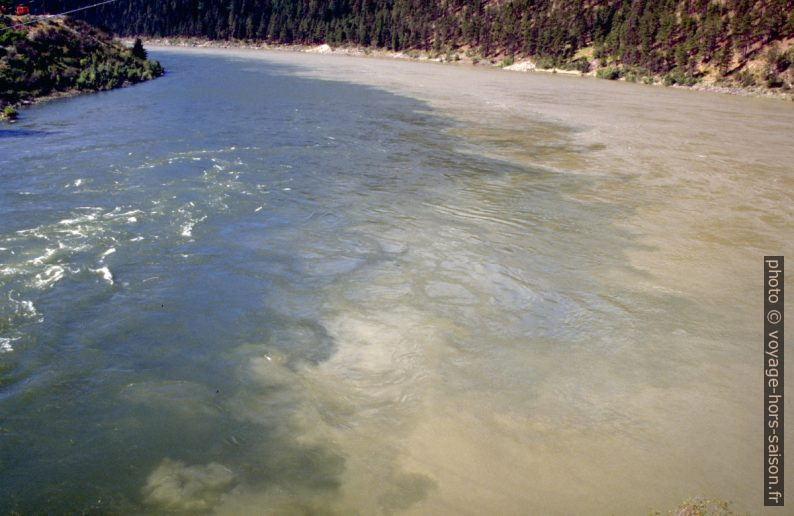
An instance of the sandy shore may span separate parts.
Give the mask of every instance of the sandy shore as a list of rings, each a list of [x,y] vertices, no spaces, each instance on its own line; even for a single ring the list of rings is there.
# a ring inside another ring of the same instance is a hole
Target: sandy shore
[[[162,47],[207,48],[276,51],[339,55],[442,63],[456,65],[502,69],[506,71],[525,73],[543,73],[595,78],[596,70],[585,73],[557,68],[538,68],[532,59],[520,59],[506,66],[499,57],[483,58],[477,57],[462,50],[448,54],[435,54],[430,52],[417,50],[399,51],[366,47],[349,46],[332,47],[327,44],[317,45],[283,45],[235,40],[225,40],[221,41],[196,38],[149,38],[145,40],[147,46]],[[672,88],[742,96],[765,97],[794,102],[794,94],[761,87],[724,86],[702,81],[692,86],[673,85]],[[658,87],[664,87],[659,78],[650,85]],[[133,40],[125,38],[124,43],[131,47]],[[626,82],[623,77],[617,82]]]

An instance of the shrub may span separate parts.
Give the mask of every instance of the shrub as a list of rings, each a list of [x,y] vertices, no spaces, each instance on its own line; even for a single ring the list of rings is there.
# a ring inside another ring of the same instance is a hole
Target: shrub
[[[575,69],[584,74],[590,72],[592,65],[590,61],[586,58],[582,57],[572,62],[574,63]]]
[[[514,62],[514,56],[510,55],[502,59],[502,60],[500,64],[501,67],[506,67],[512,65]]]
[[[666,86],[670,86],[676,84],[684,86],[691,86],[697,83],[698,79],[692,75],[686,73],[679,69],[674,69],[673,71],[666,75],[663,80],[663,84]]]
[[[624,70],[624,76],[627,81],[632,82],[638,82],[644,78],[651,75],[651,72],[646,68],[639,66],[631,66]]]
[[[565,70],[575,70],[580,72],[584,74],[589,72],[591,68],[591,62],[586,58],[582,57],[575,60],[569,62],[563,63],[560,67]]]
[[[619,68],[613,67],[608,67],[600,69],[596,72],[596,77],[601,78],[599,79],[616,80],[621,77],[621,72]]]
[[[791,67],[794,62],[794,47],[790,48],[787,52],[780,52],[776,43],[768,49],[765,55],[766,64],[763,71],[763,78],[767,86],[771,88],[783,87],[784,81],[780,74],[784,73]]]
[[[776,43],[768,49],[765,56],[766,64],[766,70],[771,74],[781,73],[788,69],[794,61],[794,47],[790,48],[787,52],[781,52]]]
[[[13,45],[22,40],[27,39],[25,31],[13,30],[6,30],[0,34],[0,46],[8,46]]]
[[[446,54],[443,59],[446,62],[456,62],[460,60],[460,58],[458,54],[453,52],[452,50],[448,50]]]
[[[537,58],[535,63],[537,68],[542,69],[549,69],[554,67],[554,63],[552,58],[546,56],[542,56]]]
[[[743,70],[735,75],[735,80],[743,87],[751,87],[756,84],[756,80],[752,73],[747,70]]]
[[[784,83],[782,79],[779,74],[773,73],[766,73],[765,76],[765,80],[767,87],[771,88],[775,88],[782,87]]]
[[[6,106],[2,111],[1,115],[2,114],[1,118],[9,120],[14,120],[18,117],[18,113],[16,109],[12,106]]]

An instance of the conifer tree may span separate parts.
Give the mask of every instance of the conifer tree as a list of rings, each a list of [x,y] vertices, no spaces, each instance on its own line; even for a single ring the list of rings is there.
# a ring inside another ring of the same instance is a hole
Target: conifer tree
[[[136,38],[132,50],[132,55],[138,59],[147,60],[147,51],[144,49],[141,38]]]

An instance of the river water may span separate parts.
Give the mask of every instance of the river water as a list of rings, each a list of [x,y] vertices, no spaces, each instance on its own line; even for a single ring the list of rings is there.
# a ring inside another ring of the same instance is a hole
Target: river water
[[[21,122],[0,129],[0,512],[58,512],[274,514],[634,514],[671,510],[693,496],[729,501],[734,509],[762,514],[761,283],[763,254],[791,254],[794,228],[794,106],[782,101],[746,99],[587,80],[367,59],[273,53],[160,51],[154,52],[170,73],[156,81],[112,92],[61,100],[25,110]]]

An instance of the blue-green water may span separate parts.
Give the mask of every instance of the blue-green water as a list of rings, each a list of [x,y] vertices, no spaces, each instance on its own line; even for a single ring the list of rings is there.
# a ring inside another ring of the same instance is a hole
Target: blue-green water
[[[702,494],[726,498],[748,479],[723,466],[760,460],[752,447],[721,458],[725,444],[748,446],[743,422],[712,441],[690,415],[716,395],[726,408],[710,420],[716,425],[745,413],[746,399],[730,391],[731,379],[697,373],[706,356],[740,370],[747,355],[734,352],[748,334],[729,312],[719,313],[673,292],[630,291],[616,276],[642,282],[625,253],[648,248],[621,225],[646,199],[638,190],[612,203],[587,195],[631,186],[631,178],[602,179],[505,162],[458,136],[462,128],[418,101],[365,86],[298,77],[284,64],[227,57],[162,53],[166,77],[127,89],[53,102],[26,110],[21,122],[0,129],[0,512],[88,512],[355,513],[477,513],[489,507],[503,513],[569,512],[599,505],[597,492],[608,492],[614,502],[603,509],[632,512]],[[571,502],[549,499],[549,487],[576,469],[583,495]],[[674,468],[691,460],[704,469],[680,478]],[[611,470],[621,486],[603,480]]]

